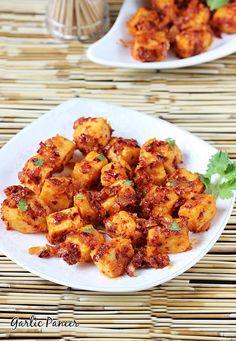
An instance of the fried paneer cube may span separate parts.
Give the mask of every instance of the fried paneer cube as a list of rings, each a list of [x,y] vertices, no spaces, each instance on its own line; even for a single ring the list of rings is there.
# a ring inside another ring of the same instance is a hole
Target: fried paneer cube
[[[111,278],[115,278],[120,276],[124,274],[126,270],[126,268],[134,254],[134,252],[131,241],[129,239],[119,238],[115,238],[102,244],[96,248],[91,252],[91,256],[93,261],[100,271],[105,275]]]
[[[148,163],[154,162],[154,161],[158,160],[162,163],[167,174],[172,174],[178,167],[182,161],[182,155],[180,150],[174,140],[170,139],[167,140],[170,142],[159,140],[155,139],[157,138],[152,138],[145,142],[140,151],[140,160],[146,161]]]
[[[31,233],[47,232],[46,216],[50,213],[48,208],[43,201],[38,198],[37,197],[34,192],[27,188],[20,186],[10,186],[4,190],[7,197],[3,202],[1,212],[2,214],[2,218],[6,225],[8,230],[15,230],[26,234]]]
[[[189,29],[192,30],[198,29],[208,24],[210,19],[210,11],[208,7],[203,3],[198,0],[191,0],[187,2],[187,7],[185,7],[181,10],[179,12],[174,23],[180,31]]]
[[[111,162],[104,166],[101,171],[101,182],[102,186],[109,186],[113,184],[115,182],[119,180],[127,180],[131,177],[132,171],[131,167],[129,165],[126,161],[122,160],[118,161],[120,162]]]
[[[84,226],[84,222],[81,217],[79,211],[77,207],[74,207],[50,214],[47,218],[48,231],[47,238],[49,242],[53,244],[57,244],[63,242],[66,238],[69,233],[77,231],[83,226]]]
[[[74,122],[74,140],[79,150],[85,154],[90,153],[88,152],[95,151],[101,153],[106,144],[109,142],[111,136],[112,130],[106,119],[100,117],[92,118],[90,117],[86,118],[82,117]]]
[[[139,220],[136,214],[124,211],[120,211],[105,220],[105,225],[106,231],[109,236],[113,238],[116,237],[120,237],[128,239],[130,239],[132,243],[134,246],[138,244],[141,240],[143,236],[142,230],[140,229]]]
[[[182,31],[176,35],[174,42],[174,48],[177,55],[182,58],[185,58],[200,54],[201,53],[208,50],[209,46],[212,44],[213,38],[213,34],[211,30],[207,27],[201,27],[203,28],[195,29],[189,29]]]
[[[69,265],[80,263],[84,263],[91,262],[90,252],[104,242],[104,236],[93,227],[93,225],[86,225],[81,227],[76,231],[72,232],[68,234],[64,242],[56,245],[50,245],[31,247],[28,252],[32,255],[36,255],[41,258],[60,257],[64,259]]]
[[[166,215],[172,215],[179,198],[178,196],[172,188],[164,186],[153,186],[150,190],[141,201],[141,207],[143,215],[147,219],[151,217],[162,217]]]
[[[177,11],[174,0],[151,0],[151,5],[153,10],[157,11],[158,14],[160,19],[159,29],[164,27],[172,23],[176,17]]]
[[[141,189],[143,193],[147,193],[147,192],[153,184],[156,185],[160,185],[164,183],[166,179],[166,172],[164,166],[164,164],[159,160],[154,161],[149,163],[145,160],[141,160],[135,169],[134,174],[134,180],[140,191]]]
[[[172,188],[176,193],[179,197],[186,199],[191,198],[193,195],[204,192],[205,188],[205,187],[197,173],[193,173],[190,171],[186,169],[182,168],[175,171],[167,180],[166,186]]]
[[[136,60],[143,62],[153,62],[162,61],[166,59],[168,52],[170,48],[170,44],[166,34],[163,30],[158,32],[146,32],[135,36],[134,39],[131,50],[132,57]]]
[[[139,157],[140,148],[138,145],[137,141],[133,139],[127,139],[119,137],[113,137],[109,142],[109,143],[105,148],[105,154],[110,162],[117,162],[124,161],[128,163],[131,167],[133,167],[137,164]]]
[[[189,230],[194,233],[207,231],[209,229],[211,220],[213,219],[216,213],[216,201],[213,195],[207,194],[201,193],[203,194],[197,194],[193,197],[186,201],[185,204],[180,207],[179,213],[179,217],[187,220]]]
[[[98,247],[104,242],[104,235],[98,231],[91,225],[86,225],[82,227],[76,232],[68,235],[63,245],[63,252],[62,256],[65,261],[70,265],[78,263],[82,263],[91,262],[91,257],[90,255],[91,251]]]
[[[23,169],[19,174],[19,179],[22,184],[29,188],[37,194],[39,194],[41,190],[44,180],[51,176],[52,173],[62,170],[65,165],[71,158],[75,150],[75,146],[73,142],[57,134],[56,136],[48,139],[44,142],[40,142],[40,147],[36,155],[29,159],[26,163]]]
[[[100,223],[104,217],[105,216],[105,212],[100,203],[99,197],[99,193],[95,191],[88,191],[84,190],[77,193],[74,197],[74,206],[77,207],[82,218],[85,222],[91,222],[95,224]]]
[[[105,211],[108,215],[114,214],[127,207],[131,207],[135,206],[137,198],[136,197],[136,193],[133,186],[133,182],[130,180],[121,180],[114,183],[109,187],[104,187],[101,192],[100,199],[101,197],[101,205]]]
[[[173,220],[165,220],[163,224],[159,224],[155,227],[149,229],[147,239],[147,257],[149,258],[161,253],[168,254],[178,253],[186,251],[191,249],[191,244],[189,238],[189,231],[185,219],[175,219]]]
[[[155,32],[158,28],[160,23],[159,17],[156,11],[152,10],[149,10],[143,7],[141,7],[128,22],[127,24],[129,33],[134,36],[141,33],[153,31]]]
[[[152,254],[150,251],[148,257],[147,254],[147,249],[146,247],[142,247],[136,250],[135,249],[135,253],[129,264],[128,264],[126,272],[131,277],[135,276],[135,271],[136,269],[145,268],[151,268],[160,269],[165,267],[169,265],[170,263],[170,259],[168,255],[169,254],[159,253],[153,252]]]
[[[83,188],[87,189],[98,182],[100,179],[101,171],[102,169],[108,162],[106,158],[103,154],[100,154],[95,151],[90,151],[86,156],[86,157],[79,162],[75,164],[74,168],[72,172],[72,177],[77,180],[76,181],[76,186],[79,188]]]
[[[41,194],[40,192],[39,198],[44,201],[46,205],[50,208],[51,212],[62,211],[60,210],[66,209],[72,206],[73,201],[74,187],[72,179],[68,177],[52,177],[50,178],[45,180],[45,181],[42,187]]]
[[[217,9],[213,15],[211,22],[212,27],[218,32],[230,34],[232,34],[236,33],[236,1],[233,1]]]

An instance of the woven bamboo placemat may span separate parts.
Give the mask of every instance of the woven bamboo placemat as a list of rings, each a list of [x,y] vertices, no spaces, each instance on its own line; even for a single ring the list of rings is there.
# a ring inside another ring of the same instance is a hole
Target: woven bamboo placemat
[[[185,69],[162,71],[141,71],[112,69],[92,64],[85,56],[85,47],[76,42],[66,43],[53,40],[47,33],[44,26],[44,16],[46,1],[22,0],[0,0],[0,69],[1,75],[0,94],[0,144],[3,145],[20,130],[45,112],[63,101],[77,96],[109,101],[139,110],[149,115],[159,116],[194,133],[220,149],[228,151],[232,159],[236,158],[236,54],[208,64]],[[236,340],[236,212],[235,207],[226,229],[217,243],[203,259],[187,272],[171,281],[153,289],[133,294],[119,294],[115,295],[74,290],[44,280],[22,269],[4,256],[0,254],[0,338],[19,340],[115,340],[123,341],[136,340]],[[13,317],[28,318],[33,314],[44,319],[47,315],[60,319],[77,319],[80,323],[80,327],[71,331],[52,328],[36,328],[11,330],[10,322]],[[110,0],[112,19],[114,19],[120,6],[121,0]]]

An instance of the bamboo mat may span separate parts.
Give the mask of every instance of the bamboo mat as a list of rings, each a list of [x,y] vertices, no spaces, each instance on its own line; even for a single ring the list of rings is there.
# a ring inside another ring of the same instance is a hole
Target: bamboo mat
[[[77,96],[109,101],[139,110],[149,115],[159,116],[194,133],[218,148],[228,151],[232,159],[236,159],[236,54],[211,63],[184,69],[163,71],[141,71],[112,69],[92,64],[85,56],[85,47],[76,42],[68,44],[51,39],[44,28],[44,16],[46,1],[22,0],[0,0],[0,146],[4,144],[20,130],[48,110],[66,100]],[[115,340],[120,341],[165,340],[236,340],[236,212],[235,207],[226,229],[217,243],[207,255],[190,270],[171,281],[153,289],[133,294],[106,294],[74,290],[44,280],[22,269],[4,256],[0,254],[0,338],[19,340]],[[81,326],[75,330],[67,331],[60,329],[24,329],[10,330],[10,319],[15,316],[25,318],[33,314],[44,319],[47,315],[60,319],[77,319]],[[121,1],[111,0],[111,13],[113,21],[117,14]]]

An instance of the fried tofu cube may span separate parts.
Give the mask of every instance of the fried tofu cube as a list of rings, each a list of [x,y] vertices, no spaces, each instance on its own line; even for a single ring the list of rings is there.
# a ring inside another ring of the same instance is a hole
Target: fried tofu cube
[[[78,231],[67,236],[66,240],[63,244],[63,248],[64,250],[62,254],[62,258],[70,265],[78,263],[82,263],[91,262],[91,258],[90,254],[93,250],[101,245],[104,241],[104,235],[98,231],[91,225],[86,225],[82,227]]]
[[[105,148],[105,153],[109,161],[114,162],[119,162],[124,161],[128,163],[130,167],[132,167],[136,165],[138,161],[140,149],[136,140],[132,139],[127,139],[119,137],[113,137],[109,142],[109,143]]]
[[[208,50],[209,46],[212,44],[213,38],[213,34],[209,29],[208,27],[201,27],[203,28],[195,29],[189,29],[182,31],[178,34],[176,35],[174,43],[174,48],[177,55],[182,58],[185,58],[200,54],[201,53]]]
[[[142,212],[145,218],[156,217],[162,217],[168,215],[172,215],[176,204],[177,204],[179,198],[178,196],[173,189],[168,187],[162,186],[153,186],[150,190],[141,201],[141,206]]]
[[[127,266],[134,254],[134,251],[130,239],[116,238],[102,244],[90,253],[93,261],[100,271],[105,275],[111,278],[115,278],[120,276],[124,274]]]
[[[170,48],[170,44],[166,34],[163,30],[162,32],[153,32],[143,33],[138,35],[134,37],[134,39],[131,51],[132,57],[136,60],[143,62],[154,62],[166,60],[168,52]]]
[[[109,142],[111,136],[112,130],[106,119],[100,117],[92,118],[90,117],[86,118],[82,117],[74,122],[74,140],[79,150],[85,154],[90,153],[88,152],[95,151],[101,153],[106,144]]]
[[[174,140],[169,138],[165,141],[155,139],[157,138],[152,138],[145,142],[140,151],[140,160],[143,160],[149,163],[159,160],[163,165],[167,174],[172,174],[182,162],[182,155],[180,150]]]
[[[74,206],[77,207],[83,220],[86,222],[91,222],[95,224],[101,222],[105,215],[105,211],[102,209],[99,198],[99,193],[94,191],[87,191],[83,190],[78,193],[74,196]]]
[[[51,212],[62,211],[60,210],[66,209],[72,206],[73,200],[74,188],[73,183],[71,178],[67,177],[52,177],[50,178],[45,180],[39,198],[44,201],[46,205],[50,208]]]
[[[61,211],[50,214],[47,218],[48,232],[47,238],[49,242],[53,244],[57,244],[63,242],[66,238],[69,233],[77,231],[83,226],[84,226],[84,223],[81,217],[77,207],[73,207]]]
[[[176,16],[177,12],[177,11],[174,0],[151,0],[151,5],[152,9],[156,11],[159,15],[160,21],[159,28],[163,28],[173,22]]]
[[[204,194],[197,194],[188,200],[181,206],[178,214],[180,218],[185,218],[187,221],[189,230],[194,233],[207,231],[209,229],[211,220],[213,219],[216,213],[216,201],[213,195],[202,193]]]
[[[143,193],[147,193],[147,192],[152,185],[160,185],[164,183],[167,177],[165,169],[163,163],[159,160],[154,161],[149,163],[144,160],[141,160],[135,169],[134,174],[134,180],[139,189],[143,191]]]
[[[205,187],[201,180],[200,179],[199,175],[190,171],[186,169],[182,168],[175,171],[167,180],[166,186],[169,187],[173,188],[173,189],[179,197],[186,199],[191,198],[191,196],[195,195],[195,194],[204,192],[205,188]]]
[[[212,19],[211,24],[216,31],[229,34],[233,34],[236,33],[236,2],[234,1],[233,1],[217,9],[213,15]]]
[[[162,225],[158,225],[150,229],[149,228],[147,239],[147,258],[153,257],[157,254],[163,253],[166,254],[170,254],[183,252],[191,249],[191,244],[189,238],[189,231],[185,220],[179,219],[175,219],[171,221],[167,221]]]
[[[198,0],[192,0],[187,2],[187,7],[181,8],[183,9],[179,11],[178,15],[175,20],[174,23],[178,28],[180,31],[185,30],[189,30],[187,29],[193,30],[201,28],[203,26],[208,25],[210,18],[211,14],[209,8],[203,3]]]
[[[105,226],[107,234],[111,237],[121,237],[126,239],[130,239],[132,243],[134,246],[138,244],[141,240],[143,236],[143,234],[140,228],[138,220],[137,214],[131,213],[124,211],[120,211],[105,220]]]
[[[72,177],[77,180],[76,181],[78,188],[83,188],[87,189],[98,182],[100,179],[101,171],[102,169],[108,162],[105,156],[94,151],[92,151],[86,155],[86,157],[79,162],[75,164],[72,174]]]
[[[5,189],[5,193],[7,197],[2,204],[2,218],[6,225],[8,230],[15,230],[24,233],[28,234],[35,233],[47,232],[46,216],[50,213],[48,208],[43,201],[36,197],[35,193],[29,189],[21,186],[11,186]]]
[[[133,183],[131,180],[127,180],[123,181],[121,180],[114,183],[109,187],[104,187],[101,192],[101,205],[104,209],[108,215],[114,214],[127,207],[131,207],[135,205],[136,203],[136,193],[133,187]]]
[[[19,179],[22,184],[29,188],[37,194],[39,194],[41,190],[43,184],[46,179],[54,172],[60,171],[71,158],[74,152],[75,148],[74,143],[60,135],[56,135],[56,136],[49,139],[44,142],[40,142],[40,147],[36,155],[29,159],[26,163],[23,169],[19,174]]]
[[[158,15],[156,11],[152,10],[149,10],[143,7],[141,7],[128,22],[127,25],[129,33],[134,36],[140,33],[146,32],[155,31],[158,29],[160,20]]]
[[[102,186],[109,186],[113,184],[115,182],[121,180],[127,180],[131,177],[132,171],[132,170],[129,165],[126,161],[121,160],[120,162],[111,162],[104,166],[101,171],[101,182]]]

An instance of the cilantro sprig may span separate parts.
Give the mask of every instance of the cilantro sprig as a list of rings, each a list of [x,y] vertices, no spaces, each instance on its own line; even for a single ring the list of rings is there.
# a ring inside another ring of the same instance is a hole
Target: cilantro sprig
[[[214,10],[219,8],[227,4],[227,2],[228,4],[230,0],[208,0],[206,1],[208,6],[209,6],[210,10]]]
[[[23,212],[27,211],[28,207],[28,204],[26,200],[24,199],[20,199],[17,206],[19,210]]]
[[[170,230],[175,231],[180,231],[181,229],[181,228],[178,223],[174,221],[170,226],[170,228],[169,226]]]
[[[171,149],[174,149],[175,143],[176,141],[174,139],[170,138],[166,138],[166,140],[165,140],[169,145]]]
[[[211,157],[208,164],[206,174],[200,174],[201,181],[204,183],[207,192],[217,197],[218,195],[222,199],[228,199],[233,197],[233,190],[236,190],[236,164],[232,162],[229,158],[228,153],[220,151]]]

